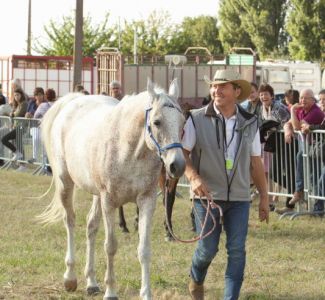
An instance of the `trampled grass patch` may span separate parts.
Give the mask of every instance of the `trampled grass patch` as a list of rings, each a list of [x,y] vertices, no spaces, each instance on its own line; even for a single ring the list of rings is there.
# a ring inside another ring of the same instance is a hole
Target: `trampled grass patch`
[[[83,272],[85,261],[85,232],[86,216],[91,204],[91,196],[83,191],[78,190],[75,204],[77,217],[76,228],[76,246],[78,289],[73,293],[66,293],[63,286],[64,261],[66,245],[66,233],[62,222],[45,227],[37,223],[35,216],[41,213],[50,201],[52,193],[44,199],[28,199],[27,196],[38,196],[45,192],[50,185],[51,177],[33,175],[0,170],[0,256],[0,299],[102,299],[103,293],[93,297],[86,296]],[[257,206],[254,202],[251,209],[249,234],[247,242],[247,262],[245,278],[240,299],[251,300],[325,300],[325,219],[312,217],[302,217],[291,221],[287,219],[280,220],[272,212],[269,224],[260,223],[257,218]],[[173,299],[181,300],[189,299],[187,289],[189,268],[195,244],[185,244],[173,242],[165,242],[163,224],[164,210],[159,197],[152,230],[152,249],[151,280],[154,299],[168,300]],[[120,299],[138,299],[141,275],[137,255],[138,236],[133,227],[135,212],[135,204],[128,204],[125,211],[130,234],[124,234],[117,230],[119,246],[115,265]],[[221,240],[219,253],[210,268],[206,281],[206,299],[211,300],[222,299],[226,261],[225,240],[224,235]],[[184,189],[179,189],[184,199],[177,199],[173,219],[175,233],[185,239],[193,237],[190,227],[190,203],[187,199],[189,193]],[[96,244],[97,278],[103,288],[103,279],[106,266],[103,248],[104,233],[101,225]]]

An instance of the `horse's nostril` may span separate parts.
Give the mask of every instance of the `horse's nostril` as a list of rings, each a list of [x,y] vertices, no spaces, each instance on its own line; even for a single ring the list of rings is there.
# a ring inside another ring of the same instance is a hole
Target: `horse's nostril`
[[[176,171],[176,168],[174,163],[171,163],[170,166],[170,171],[173,175]]]

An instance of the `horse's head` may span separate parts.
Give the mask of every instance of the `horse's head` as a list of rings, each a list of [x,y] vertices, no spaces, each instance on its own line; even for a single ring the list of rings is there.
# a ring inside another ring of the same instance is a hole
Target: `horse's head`
[[[168,95],[161,89],[154,86],[150,79],[148,79],[147,89],[151,102],[151,107],[147,110],[146,117],[146,142],[149,148],[157,151],[165,166],[168,175],[174,178],[182,176],[185,170],[185,160],[183,154],[181,142],[181,137],[185,121],[185,119],[177,99],[178,99],[178,87],[176,79],[171,83]]]

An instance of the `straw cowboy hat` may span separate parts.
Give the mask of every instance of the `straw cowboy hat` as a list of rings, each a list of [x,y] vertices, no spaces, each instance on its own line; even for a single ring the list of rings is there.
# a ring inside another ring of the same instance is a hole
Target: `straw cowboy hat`
[[[247,81],[241,78],[241,76],[239,73],[232,70],[227,69],[223,69],[221,70],[217,70],[212,80],[211,80],[206,76],[204,76],[204,79],[209,85],[229,83],[234,83],[241,87],[241,92],[237,98],[240,101],[246,100],[250,94],[251,92],[251,84]]]

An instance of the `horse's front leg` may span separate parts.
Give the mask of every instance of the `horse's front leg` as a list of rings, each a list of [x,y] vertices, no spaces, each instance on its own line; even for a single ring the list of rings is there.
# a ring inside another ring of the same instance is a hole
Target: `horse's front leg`
[[[106,253],[107,263],[107,268],[105,274],[105,279],[106,289],[104,297],[104,300],[116,300],[118,299],[116,291],[116,283],[114,269],[114,257],[116,253],[117,249],[117,241],[115,235],[115,207],[110,205],[107,193],[101,193],[101,202],[103,219],[104,223],[105,233],[105,241],[104,248]]]
[[[95,241],[99,226],[102,213],[101,210],[101,205],[99,196],[93,195],[93,201],[92,206],[87,218],[87,245],[86,264],[84,272],[87,282],[87,291],[89,295],[97,294],[100,290],[96,279],[95,266]]]
[[[150,197],[141,199],[138,200],[139,214],[139,235],[138,256],[141,266],[141,278],[142,276],[140,296],[142,300],[151,300],[150,277],[150,270],[151,248],[151,231],[152,219],[156,204],[156,195],[155,191]]]

